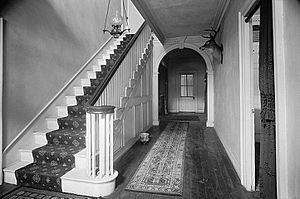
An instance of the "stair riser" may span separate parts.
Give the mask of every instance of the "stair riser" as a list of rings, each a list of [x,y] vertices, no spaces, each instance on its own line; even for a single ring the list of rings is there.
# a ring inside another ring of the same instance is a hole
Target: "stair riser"
[[[15,172],[10,172],[6,171],[5,173],[4,171],[4,181],[5,183],[12,184],[16,185],[17,184],[17,180],[15,174]]]
[[[96,77],[96,73],[93,71],[89,71],[87,74],[88,79],[95,79]]]
[[[57,107],[57,113],[58,117],[64,117],[68,115],[67,106],[62,106],[64,107],[61,106],[59,107]]]
[[[69,106],[76,105],[77,103],[77,101],[75,96],[66,96],[65,100],[66,98],[66,105]]]
[[[35,143],[36,144],[43,145],[47,144],[47,142],[46,135],[41,133],[36,134],[34,135]]]
[[[90,86],[90,79],[81,79],[81,85],[82,87],[86,86]]]
[[[51,130],[55,130],[59,128],[57,127],[59,127],[56,119],[46,119],[47,125],[47,129]]]
[[[20,153],[20,157],[21,161],[28,162],[33,162],[33,160],[34,160],[32,155],[32,151],[26,150],[21,150]]]

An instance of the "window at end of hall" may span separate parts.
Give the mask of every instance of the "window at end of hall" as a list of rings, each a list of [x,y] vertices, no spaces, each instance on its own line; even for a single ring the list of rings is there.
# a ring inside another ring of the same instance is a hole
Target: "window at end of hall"
[[[183,97],[191,97],[195,96],[193,94],[193,90],[194,74],[192,73],[182,73],[184,74],[180,74],[180,96]]]

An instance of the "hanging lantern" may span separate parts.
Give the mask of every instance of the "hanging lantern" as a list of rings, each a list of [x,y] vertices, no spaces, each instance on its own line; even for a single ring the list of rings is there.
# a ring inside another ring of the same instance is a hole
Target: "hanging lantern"
[[[125,19],[120,15],[119,11],[116,11],[116,14],[112,16],[111,20],[112,28],[111,30],[107,30],[106,27],[107,17],[110,5],[110,0],[109,0],[106,14],[105,19],[105,23],[103,31],[105,34],[105,32],[109,32],[113,37],[117,39],[118,38],[127,30],[130,31],[129,27],[128,29],[128,24],[127,19],[128,19],[125,7],[124,0],[122,0],[123,4],[123,10],[125,15]],[[127,25],[125,29],[121,30],[121,28],[123,24],[124,20],[125,21]]]

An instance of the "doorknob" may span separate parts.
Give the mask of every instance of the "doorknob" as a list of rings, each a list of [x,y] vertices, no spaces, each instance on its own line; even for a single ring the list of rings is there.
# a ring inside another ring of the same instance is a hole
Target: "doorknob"
[[[254,113],[255,113],[255,108],[251,108],[251,112]]]

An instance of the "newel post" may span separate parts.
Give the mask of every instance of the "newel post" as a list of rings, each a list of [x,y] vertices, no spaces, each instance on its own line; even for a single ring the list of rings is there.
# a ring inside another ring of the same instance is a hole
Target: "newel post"
[[[111,192],[113,192],[115,185],[115,180],[119,172],[113,169],[113,128],[114,112],[115,106],[90,106],[86,108],[86,151],[87,175],[94,179],[102,181],[106,184],[109,180],[111,183]]]

